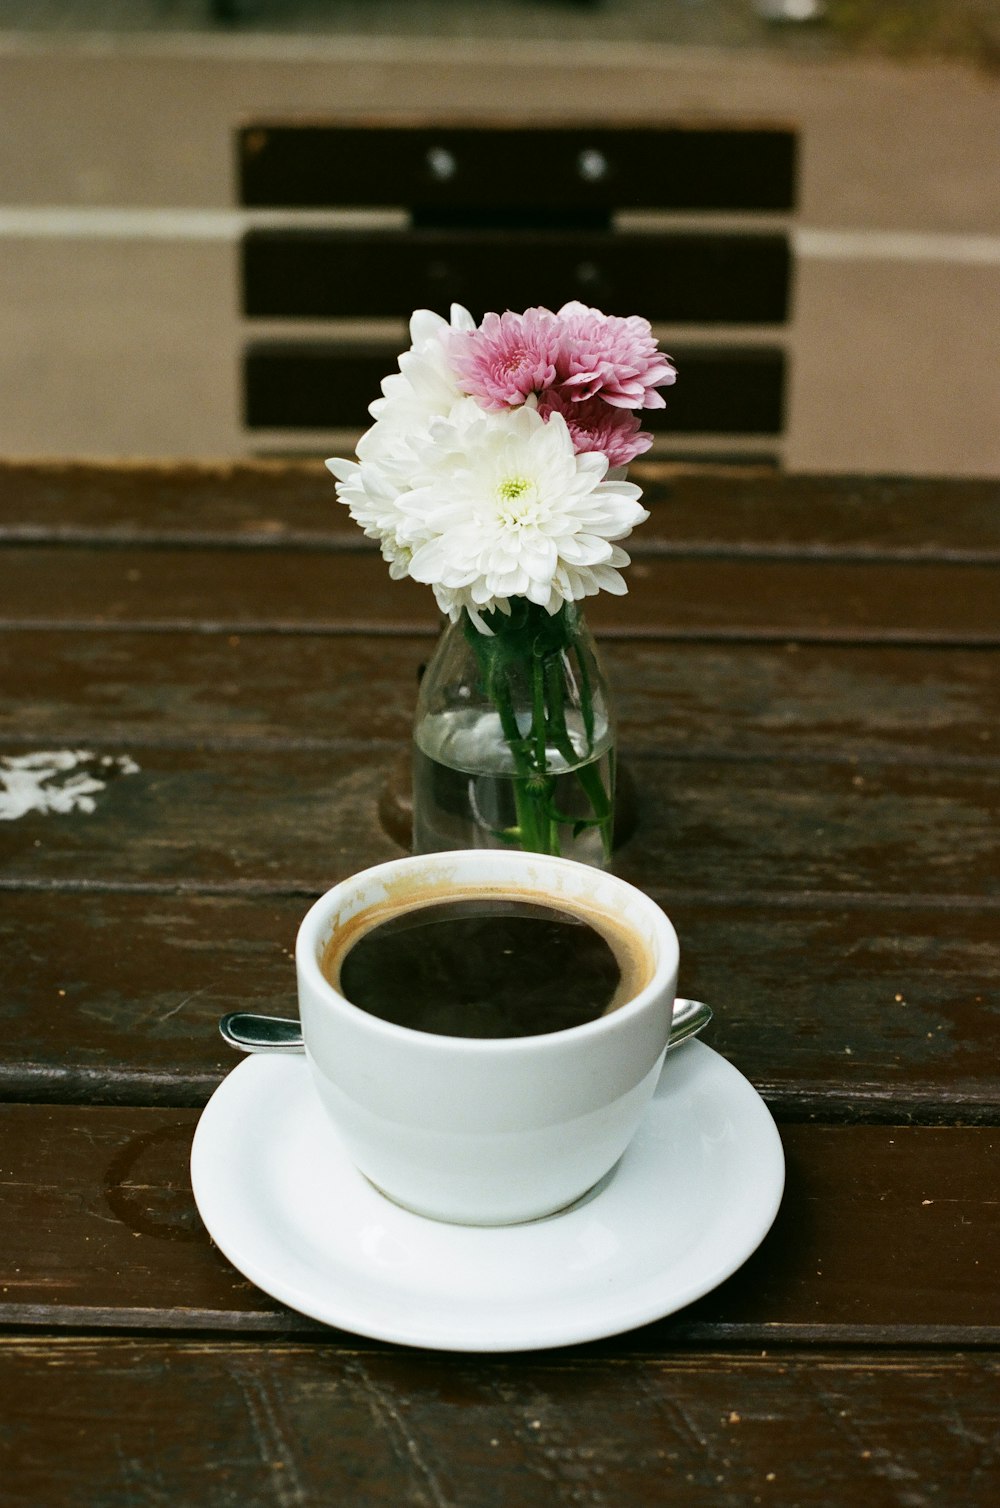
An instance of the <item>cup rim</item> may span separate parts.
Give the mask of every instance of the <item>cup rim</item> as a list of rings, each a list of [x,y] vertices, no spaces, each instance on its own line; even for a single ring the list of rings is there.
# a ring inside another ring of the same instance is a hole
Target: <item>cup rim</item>
[[[298,926],[295,948],[295,961],[299,980],[310,986],[313,996],[337,1014],[365,1023],[367,1029],[389,1041],[404,1041],[412,1047],[433,1052],[436,1044],[469,1056],[510,1056],[524,1051],[557,1050],[560,1043],[596,1038],[620,1029],[623,1023],[644,1012],[652,1001],[662,998],[664,978],[675,977],[679,963],[679,943],[674,925],[661,906],[642,890],[616,875],[558,856],[496,850],[474,849],[446,851],[450,854],[480,854],[514,870],[527,863],[590,873],[628,893],[648,913],[661,955],[647,984],[632,998],[608,1014],[577,1025],[550,1032],[503,1038],[464,1037],[425,1031],[383,1020],[351,1002],[323,974],[317,955],[318,937],[330,914],[335,897],[365,879],[377,879],[388,872],[395,874],[410,867],[425,868],[446,857],[441,853],[403,856],[361,869],[332,886],[314,901]]]

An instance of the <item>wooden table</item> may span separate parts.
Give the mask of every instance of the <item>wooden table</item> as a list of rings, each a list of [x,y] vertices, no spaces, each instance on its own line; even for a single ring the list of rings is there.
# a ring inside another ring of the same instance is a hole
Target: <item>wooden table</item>
[[[8,786],[29,754],[71,751],[62,775],[93,810],[27,811],[0,823],[3,935],[0,1278],[0,1500],[7,1505],[140,1504],[538,1505],[987,1504],[998,1489],[1000,872],[1000,488],[995,484],[829,480],[635,466],[654,511],[636,539],[629,597],[598,601],[590,612],[620,696],[622,753],[638,795],[638,827],[615,864],[675,917],[683,948],[681,990],[716,1004],[711,1042],[757,1085],[779,1121],[789,1169],[784,1204],[770,1236],[737,1276],[690,1308],[630,1335],[559,1352],[495,1358],[414,1352],[322,1328],[259,1293],[211,1246],[192,1201],[186,1163],[199,1108],[233,1063],[216,1034],[216,1018],[239,1004],[283,1014],[295,1009],[289,949],[308,900],[347,872],[398,853],[393,772],[407,743],[417,671],[436,629],[429,592],[390,579],[337,504],[320,466],[264,464],[244,468],[9,466],[0,472],[2,547],[0,725]]]

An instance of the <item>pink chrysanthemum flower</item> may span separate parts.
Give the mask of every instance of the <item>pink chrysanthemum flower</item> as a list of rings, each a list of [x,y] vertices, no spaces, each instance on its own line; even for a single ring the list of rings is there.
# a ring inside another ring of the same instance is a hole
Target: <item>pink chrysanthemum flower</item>
[[[542,393],[538,403],[538,411],[546,420],[554,412],[560,413],[565,421],[576,453],[599,452],[606,456],[610,468],[627,466],[635,457],[650,449],[654,436],[641,430],[639,416],[627,410],[613,407],[598,397],[577,401],[556,387]]]
[[[484,409],[498,411],[522,404],[529,394],[540,392],[551,386],[556,378],[556,355],[560,345],[559,330],[554,316],[546,309],[532,308],[523,313],[487,314],[477,330],[452,333],[449,343],[449,358],[461,389],[477,399]]]
[[[615,408],[656,408],[666,406],[662,395],[654,390],[661,385],[671,385],[676,379],[676,370],[666,356],[659,351],[648,321],[640,316],[609,316],[576,300],[563,306],[556,317],[560,336],[560,346],[557,360],[558,382],[570,398],[581,401],[597,396]]]

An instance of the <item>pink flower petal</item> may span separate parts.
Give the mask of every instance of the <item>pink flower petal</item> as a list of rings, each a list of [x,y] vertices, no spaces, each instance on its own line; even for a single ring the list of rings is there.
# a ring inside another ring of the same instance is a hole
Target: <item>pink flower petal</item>
[[[636,408],[665,406],[662,396],[654,391],[657,386],[672,384],[676,379],[676,371],[669,359],[659,350],[648,321],[638,316],[610,316],[574,301],[564,306],[557,315],[560,337],[557,365],[558,384],[583,401],[598,395],[613,407]]]
[[[651,447],[653,436],[641,430],[638,416],[626,410],[612,406],[599,397],[580,400],[555,387],[543,394],[539,400],[538,411],[546,420],[554,413],[561,414],[566,423],[576,453],[599,452],[607,457],[609,467],[624,466]]]
[[[555,363],[558,341],[555,317],[545,309],[529,309],[522,315],[506,312],[502,315],[488,314],[478,330],[454,332],[450,337],[448,349],[450,361],[462,390],[477,399],[484,408],[495,411],[522,404],[529,394],[542,391],[553,384],[556,374]]]

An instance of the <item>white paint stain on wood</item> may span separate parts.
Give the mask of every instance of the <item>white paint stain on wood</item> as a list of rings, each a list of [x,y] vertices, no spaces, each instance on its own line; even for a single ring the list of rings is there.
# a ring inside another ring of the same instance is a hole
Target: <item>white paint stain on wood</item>
[[[139,765],[128,755],[98,755],[90,750],[41,751],[22,755],[0,757],[0,820],[15,820],[30,813],[56,814],[93,813],[96,808],[96,798],[105,790],[109,780],[139,772]]]

